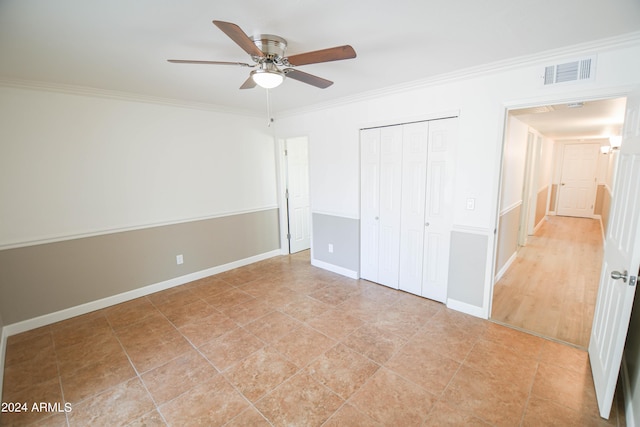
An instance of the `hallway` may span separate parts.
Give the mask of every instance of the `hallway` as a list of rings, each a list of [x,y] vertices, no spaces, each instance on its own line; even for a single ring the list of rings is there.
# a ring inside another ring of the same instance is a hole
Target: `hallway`
[[[495,285],[491,318],[496,321],[540,335],[572,344],[582,348],[588,347],[603,255],[602,238],[599,221],[591,219],[570,217],[550,216],[539,229],[535,236],[529,236],[527,246],[520,248],[516,259],[508,270]]]

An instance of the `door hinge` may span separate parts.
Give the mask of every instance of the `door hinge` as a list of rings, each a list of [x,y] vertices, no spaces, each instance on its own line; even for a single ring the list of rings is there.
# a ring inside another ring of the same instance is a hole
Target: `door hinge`
[[[291,239],[291,235],[289,232],[287,235],[287,239],[290,240]]]
[[[288,156],[288,151],[286,148],[284,151],[284,155],[287,156]]]
[[[288,189],[286,189],[285,194],[285,198],[288,199],[289,197],[289,193]]]

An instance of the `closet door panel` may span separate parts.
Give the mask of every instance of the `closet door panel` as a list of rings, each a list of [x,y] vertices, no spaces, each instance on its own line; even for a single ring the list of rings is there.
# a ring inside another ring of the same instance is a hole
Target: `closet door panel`
[[[447,293],[450,236],[452,224],[453,169],[457,136],[457,118],[430,121],[429,134],[429,144],[427,170],[426,203],[425,223],[429,225],[425,227],[424,260],[424,265],[422,281],[422,296],[446,303]]]
[[[380,162],[380,129],[375,129],[361,130],[361,214],[360,223],[361,227],[360,268],[360,277],[376,282],[378,281],[379,236],[379,192]]]
[[[379,230],[380,234],[379,245],[378,283],[398,289],[399,260],[400,239],[402,167],[402,126],[393,126],[380,129],[380,177]]]
[[[403,129],[402,195],[401,214],[400,255],[399,278],[399,288],[408,292],[421,295],[423,268],[423,255],[425,220],[425,195],[428,141],[428,132],[429,124],[425,122],[404,125]]]

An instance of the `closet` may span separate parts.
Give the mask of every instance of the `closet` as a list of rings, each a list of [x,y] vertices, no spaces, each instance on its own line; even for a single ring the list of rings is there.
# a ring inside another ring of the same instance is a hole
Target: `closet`
[[[360,274],[361,278],[442,302],[446,301],[450,234],[452,223],[452,198],[454,153],[457,136],[457,118],[443,119],[361,130],[361,259]]]

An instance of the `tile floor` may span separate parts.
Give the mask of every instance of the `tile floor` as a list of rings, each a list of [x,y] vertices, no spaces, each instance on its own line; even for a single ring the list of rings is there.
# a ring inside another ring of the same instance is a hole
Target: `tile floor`
[[[609,422],[599,418],[586,352],[447,309],[441,304],[364,281],[348,279],[310,266],[308,252],[293,256],[277,257],[8,338],[3,391],[3,402],[58,403],[61,412],[0,413],[0,425],[77,426],[184,426],[193,425],[216,426],[441,426],[445,425],[510,426],[573,426],[624,425],[624,416],[616,403]],[[64,412],[64,403],[69,403],[70,412]]]

